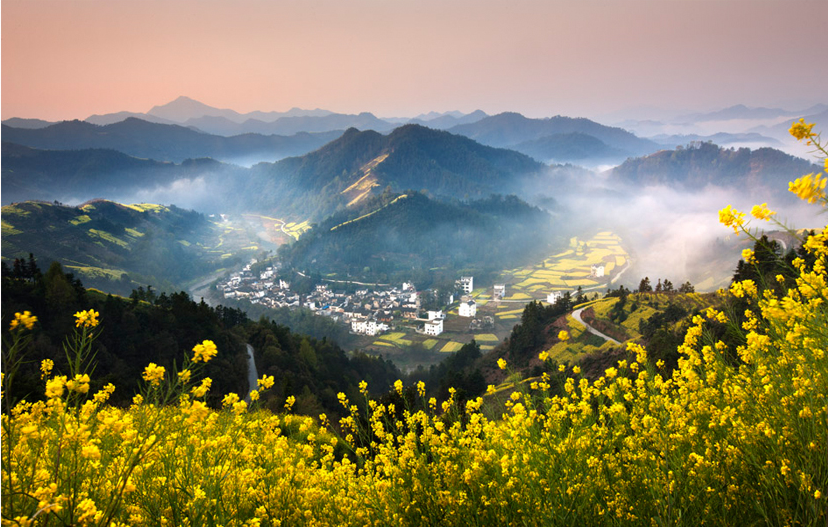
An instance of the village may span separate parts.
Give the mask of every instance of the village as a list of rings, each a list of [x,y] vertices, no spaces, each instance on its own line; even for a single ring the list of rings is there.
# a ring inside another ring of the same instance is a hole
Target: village
[[[408,327],[414,327],[417,333],[436,337],[444,332],[445,310],[422,310],[421,294],[411,282],[404,282],[399,286],[375,286],[358,289],[352,293],[333,289],[327,284],[318,284],[310,294],[300,295],[290,289],[290,283],[275,277],[279,270],[277,263],[256,274],[252,269],[257,262],[253,260],[239,272],[231,274],[228,280],[218,283],[216,287],[225,298],[238,300],[243,299],[272,308],[307,308],[315,314],[349,325],[352,333],[359,335],[376,336],[392,330],[402,323]],[[474,290],[473,276],[459,278],[456,284],[456,292],[449,295],[447,308],[454,304],[455,294],[458,298],[457,316],[468,319],[470,329],[478,329],[494,324],[490,317],[477,318],[477,303],[471,295]],[[506,285],[498,284],[493,287],[493,296],[502,298],[505,294]]]
[[[418,364],[438,361],[441,353],[455,352],[473,338],[483,351],[492,349],[511,333],[512,327],[518,322],[526,304],[534,300],[553,305],[567,293],[574,294],[581,288],[586,292],[609,286],[629,267],[628,256],[621,246],[617,235],[605,230],[588,239],[571,238],[569,248],[527,267],[504,271],[496,284],[475,288],[474,276],[464,276],[457,281],[451,294],[441,296],[443,300],[435,304],[431,290],[418,291],[414,283],[406,282],[397,285],[351,285],[346,292],[344,283],[325,280],[308,293],[301,295],[291,287],[278,263],[265,267],[253,262],[217,284],[217,294],[228,299],[245,300],[271,308],[306,308],[316,314],[346,325],[355,340],[349,344],[355,348],[391,357],[402,367],[414,367]]]

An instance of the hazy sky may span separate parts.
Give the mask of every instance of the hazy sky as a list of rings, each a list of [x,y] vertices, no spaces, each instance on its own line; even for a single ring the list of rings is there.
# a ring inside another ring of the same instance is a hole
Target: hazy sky
[[[184,94],[212,106],[242,111],[320,108],[349,113],[370,111],[380,116],[410,116],[432,110],[483,110],[491,114],[512,109],[534,117],[560,114],[593,117],[630,107],[645,106],[686,109],[716,109],[740,103],[751,106],[802,105],[825,100],[828,93],[828,31],[828,0],[234,0],[2,0],[2,117],[33,117],[51,120],[80,118],[123,110],[142,112]]]

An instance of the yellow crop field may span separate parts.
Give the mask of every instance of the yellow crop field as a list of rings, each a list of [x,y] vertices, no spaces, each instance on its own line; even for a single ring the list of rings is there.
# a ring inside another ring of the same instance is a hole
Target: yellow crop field
[[[88,215],[81,215],[68,221],[74,225],[80,225],[88,222],[92,220],[91,219]]]
[[[517,292],[512,295],[506,298],[509,300],[528,300],[532,298],[532,297],[524,293]]]
[[[447,343],[446,343],[440,351],[443,352],[454,352],[458,351],[462,348],[463,344],[458,342],[451,341]]]
[[[567,285],[571,287],[575,287],[582,286],[580,287],[591,286],[598,284],[595,280],[584,279],[577,279],[573,280],[566,280]]]
[[[616,265],[619,267],[623,266],[626,262],[626,258],[624,256],[616,255],[615,260]]]
[[[89,236],[95,238],[97,237],[124,248],[128,248],[128,244],[123,240],[114,236],[108,232],[95,229],[91,229],[87,232]]]
[[[391,333],[385,334],[379,337],[381,339],[391,341],[396,341],[405,337],[406,335],[405,333],[401,332],[393,332],[395,333]]]
[[[476,341],[491,342],[499,342],[499,338],[496,335],[492,334],[479,334],[474,337]]]
[[[20,233],[24,232],[16,229],[10,224],[5,221],[2,221],[2,234],[5,235],[9,236],[17,234],[22,234]]]
[[[381,340],[374,341],[373,345],[377,345],[389,347],[395,347],[394,344],[387,342],[385,342]]]
[[[434,348],[434,347],[438,342],[438,340],[434,339],[428,339],[422,342],[422,346],[426,349],[430,350]]]

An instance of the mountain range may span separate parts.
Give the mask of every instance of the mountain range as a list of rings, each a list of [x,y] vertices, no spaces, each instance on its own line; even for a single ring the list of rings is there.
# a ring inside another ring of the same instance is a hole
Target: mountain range
[[[607,157],[622,160],[626,157],[652,153],[663,147],[651,140],[640,138],[629,132],[620,128],[609,127],[584,118],[574,118],[559,116],[543,119],[530,119],[518,113],[508,112],[482,119],[473,123],[460,125],[450,128],[450,132],[468,137],[486,145],[503,148],[509,148],[526,153],[542,161],[565,162],[583,158],[583,152],[595,144],[591,137],[600,140],[605,146],[598,146],[602,155],[597,156],[603,159]],[[572,147],[574,143],[580,143],[573,151]],[[567,134],[581,134],[574,137]]]
[[[305,156],[286,159],[274,164],[261,164],[254,167],[245,193],[250,205],[261,210],[273,208],[321,220],[338,209],[354,206],[363,200],[388,188],[397,193],[410,189],[421,190],[436,196],[459,198],[481,198],[493,193],[506,194],[518,188],[522,179],[541,171],[545,166],[518,152],[485,146],[461,136],[416,125],[404,125],[386,136],[373,131],[347,130],[340,138]]]
[[[96,125],[82,121],[65,121],[40,128],[16,128],[3,124],[2,129],[3,141],[41,149],[58,150],[69,150],[99,148],[118,150],[131,156],[165,161],[180,162],[186,159],[209,157],[218,160],[245,164],[245,162],[273,161],[294,155],[301,155],[317,148],[339,136],[341,132],[312,133],[302,132],[289,136],[250,134],[226,137],[203,133],[183,126],[155,123],[132,117],[107,125]]]

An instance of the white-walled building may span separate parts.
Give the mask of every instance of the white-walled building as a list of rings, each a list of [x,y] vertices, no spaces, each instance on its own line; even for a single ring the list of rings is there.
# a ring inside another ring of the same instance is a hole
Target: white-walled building
[[[549,293],[547,296],[547,303],[550,304],[554,304],[558,301],[562,299],[564,294],[560,291],[556,291]]]
[[[466,277],[461,277],[457,283],[460,288],[467,294],[471,294],[473,290],[473,276]]]
[[[465,302],[461,302],[459,306],[459,316],[464,317],[476,317],[477,306],[474,300],[472,299]]]
[[[591,275],[598,278],[606,276],[605,275],[605,266],[603,265],[593,264],[591,267]]]
[[[504,284],[495,284],[493,287],[493,298],[497,298],[498,296],[501,300],[502,299],[506,296],[506,285]]]
[[[427,313],[427,317],[429,321],[430,321],[438,319],[442,320],[445,319],[445,315],[442,310],[434,311],[429,310]]]
[[[354,333],[374,336],[388,330],[389,326],[383,323],[379,323],[373,319],[366,319],[358,320],[354,319],[351,323],[351,328]]]
[[[434,319],[429,321],[424,324],[423,332],[427,335],[433,336],[437,336],[443,332],[443,319]]]

